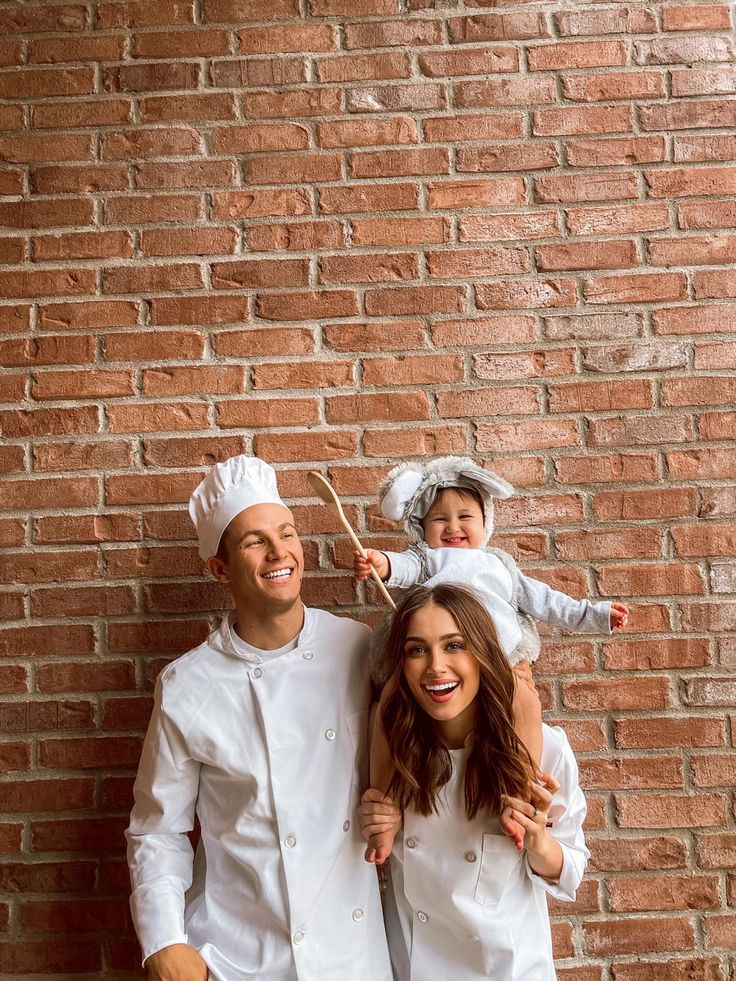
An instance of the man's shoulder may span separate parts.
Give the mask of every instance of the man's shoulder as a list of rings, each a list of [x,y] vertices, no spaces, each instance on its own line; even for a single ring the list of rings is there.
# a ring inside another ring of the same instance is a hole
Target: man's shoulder
[[[312,620],[312,628],[314,632],[328,634],[345,639],[367,640],[371,632],[369,627],[365,624],[346,616],[338,616],[327,611],[310,607],[308,608],[309,615]]]

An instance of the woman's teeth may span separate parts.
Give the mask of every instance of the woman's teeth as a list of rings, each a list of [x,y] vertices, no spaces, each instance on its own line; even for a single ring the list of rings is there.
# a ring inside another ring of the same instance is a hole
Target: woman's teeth
[[[460,682],[450,682],[446,683],[432,685],[427,685],[423,686],[429,691],[436,692],[441,692],[450,690],[455,688]]]

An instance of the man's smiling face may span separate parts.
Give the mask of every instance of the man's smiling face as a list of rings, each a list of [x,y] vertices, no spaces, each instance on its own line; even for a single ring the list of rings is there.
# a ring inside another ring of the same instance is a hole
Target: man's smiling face
[[[304,566],[303,550],[290,513],[284,506],[272,503],[255,505],[244,510],[230,522],[224,533],[218,558],[210,561],[220,564],[237,604],[275,612],[289,610],[299,599]]]

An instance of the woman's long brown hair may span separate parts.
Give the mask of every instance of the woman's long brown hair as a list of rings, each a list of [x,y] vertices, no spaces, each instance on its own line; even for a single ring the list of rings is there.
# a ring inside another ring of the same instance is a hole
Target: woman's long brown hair
[[[438,791],[449,781],[452,771],[452,760],[433,720],[417,703],[404,677],[405,641],[412,615],[424,606],[433,604],[446,610],[456,622],[467,648],[477,659],[481,671],[476,710],[476,718],[465,774],[465,807],[468,818],[473,818],[482,808],[498,815],[503,808],[502,795],[525,796],[534,771],[530,754],[514,732],[512,706],[515,685],[513,673],[500,646],[492,618],[474,594],[461,586],[442,584],[431,588],[415,586],[402,596],[389,627],[384,650],[389,676],[389,693],[382,708],[382,721],[395,769],[389,792],[402,808],[412,808],[425,816],[438,809]]]

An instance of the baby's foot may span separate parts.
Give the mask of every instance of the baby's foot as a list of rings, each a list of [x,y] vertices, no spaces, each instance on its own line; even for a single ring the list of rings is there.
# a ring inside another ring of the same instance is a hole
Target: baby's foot
[[[375,835],[370,838],[365,854],[365,860],[372,864],[383,864],[388,858],[392,852],[393,842],[399,825],[388,830]]]
[[[525,829],[511,816],[512,808],[506,806],[502,812],[500,818],[501,829],[512,839],[517,850],[522,852],[524,845]]]

